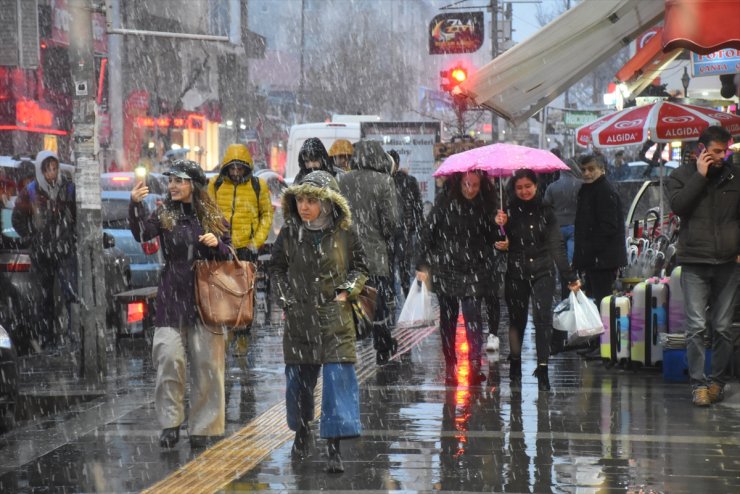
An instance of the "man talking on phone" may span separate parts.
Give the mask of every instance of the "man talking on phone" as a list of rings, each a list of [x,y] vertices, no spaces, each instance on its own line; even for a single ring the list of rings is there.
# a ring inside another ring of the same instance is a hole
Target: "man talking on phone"
[[[696,159],[687,160],[667,178],[666,185],[671,207],[681,220],[676,261],[681,265],[681,286],[685,298],[687,357],[694,406],[705,407],[724,399],[724,389],[728,379],[727,370],[733,350],[733,336],[731,330],[735,296],[740,278],[740,168],[726,159],[732,135],[721,126],[709,126],[699,137]],[[709,326],[712,330],[711,375],[705,375],[705,333]]]

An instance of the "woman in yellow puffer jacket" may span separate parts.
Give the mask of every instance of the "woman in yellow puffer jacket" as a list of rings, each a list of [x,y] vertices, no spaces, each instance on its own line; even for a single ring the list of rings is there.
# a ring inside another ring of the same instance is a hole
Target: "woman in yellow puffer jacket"
[[[230,224],[230,234],[239,259],[256,262],[257,251],[266,241],[272,221],[273,212],[268,185],[264,180],[252,176],[253,160],[246,146],[242,144],[232,144],[227,149],[224,155],[219,175],[211,178],[208,187],[208,191]],[[260,193],[258,198],[255,188]]]

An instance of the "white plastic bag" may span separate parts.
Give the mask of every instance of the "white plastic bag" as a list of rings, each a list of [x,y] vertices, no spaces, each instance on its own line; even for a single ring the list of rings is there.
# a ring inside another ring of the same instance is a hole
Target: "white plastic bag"
[[[604,328],[599,311],[595,303],[586,297],[581,289],[576,292],[571,292],[570,298],[572,298],[571,303],[574,313],[574,324],[573,331],[569,331],[568,342],[572,344],[580,341],[587,340],[604,332]]]
[[[576,292],[571,292],[568,299],[561,301],[554,310],[553,317],[553,328],[568,332],[568,344],[578,343],[587,340],[604,332],[603,325],[599,311],[594,302],[587,298],[581,289]]]
[[[434,324],[435,318],[432,306],[432,300],[431,295],[425,284],[414,280],[411,285],[404,304],[397,322],[397,326],[404,326],[408,327]]]
[[[553,327],[554,329],[568,332],[575,325],[574,314],[572,309],[571,298],[563,299],[555,308],[553,312]]]

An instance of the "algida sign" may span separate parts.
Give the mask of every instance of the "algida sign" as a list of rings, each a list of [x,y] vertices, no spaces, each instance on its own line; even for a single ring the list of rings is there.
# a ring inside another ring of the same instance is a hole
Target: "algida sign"
[[[477,51],[482,45],[484,37],[484,17],[482,12],[474,12],[470,13],[440,14],[432,19],[429,26],[429,54],[448,54],[471,53]]]

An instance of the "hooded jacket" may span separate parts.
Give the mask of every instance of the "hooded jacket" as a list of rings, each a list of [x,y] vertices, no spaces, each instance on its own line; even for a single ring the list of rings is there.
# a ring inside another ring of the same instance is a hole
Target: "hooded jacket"
[[[263,179],[252,177],[253,166],[252,159],[245,145],[237,144],[227,148],[219,175],[212,177],[208,185],[208,192],[224,215],[230,226],[230,233],[234,247],[238,249],[252,246],[256,249],[262,246],[268,237],[273,215],[273,210],[268,185]],[[236,166],[246,167],[248,171],[237,184],[229,177],[229,169]],[[257,180],[259,184],[259,198],[254,189],[252,180]]]
[[[671,173],[665,181],[671,208],[681,219],[677,252],[677,260],[679,264],[721,264],[735,261],[740,252],[740,168],[726,160],[721,168],[705,177],[698,173],[695,163],[686,163]]]
[[[317,138],[309,138],[304,142],[298,155],[298,161],[300,170],[294,179],[294,184],[299,184],[304,177],[309,173],[316,170],[312,169],[310,170],[306,168],[306,163],[305,156],[309,156],[316,157],[321,164],[319,169],[327,172],[334,176],[338,175],[333,165],[333,161],[329,156],[327,151],[321,140]]]
[[[327,172],[317,171],[307,175],[301,183],[287,188],[282,197],[285,223],[274,245],[270,272],[285,310],[285,327],[283,337],[283,353],[286,364],[314,364],[355,362],[355,328],[351,303],[334,301],[337,293],[343,290],[348,292],[350,301],[356,299],[367,280],[367,269],[362,245],[351,227],[352,217],[348,203],[340,193],[335,179]],[[310,230],[304,226],[297,209],[296,195],[307,195],[331,202],[333,222],[322,230]]]
[[[74,184],[68,180],[60,169],[57,181],[53,184],[48,182],[42,172],[42,164],[51,158],[59,162],[58,157],[50,151],[42,151],[37,156],[35,162],[35,179],[26,186],[19,194],[12,215],[12,224],[16,231],[23,239],[28,241],[31,254],[38,263],[54,263],[76,256],[76,196]]]
[[[385,152],[378,141],[359,141],[354,146],[353,154],[350,162],[351,170],[339,178],[339,187],[349,204],[354,217],[354,223],[367,255],[369,274],[373,276],[391,276],[388,256],[388,247],[399,226],[399,215],[396,194],[396,187],[390,174],[393,165],[392,160]]]
[[[579,192],[575,222],[573,267],[579,270],[615,270],[627,264],[624,215],[620,195],[603,175],[590,184],[584,183],[581,187]]]

